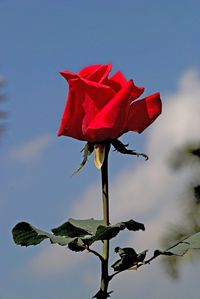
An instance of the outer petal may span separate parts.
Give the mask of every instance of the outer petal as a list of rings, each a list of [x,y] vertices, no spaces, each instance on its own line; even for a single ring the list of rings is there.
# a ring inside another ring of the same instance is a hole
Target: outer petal
[[[85,67],[82,69],[81,70],[79,73],[79,76],[83,78],[86,78],[93,73],[99,68],[103,65],[99,64],[95,64],[97,65],[92,65]]]
[[[120,90],[125,84],[126,86],[127,81],[124,75],[119,71],[118,71],[109,79],[107,79],[105,84],[106,84],[113,88],[116,92]],[[139,87],[137,86],[133,83],[132,91],[131,94],[132,100],[134,100],[138,98],[144,91],[144,89],[143,87]]]
[[[117,72],[110,78],[105,81],[105,84],[109,86],[117,92],[125,85],[126,85],[127,81],[123,74],[121,74],[123,73],[119,71]]]
[[[112,99],[107,105],[105,105],[91,122],[88,127],[84,130],[84,134],[88,141],[100,141],[111,140],[116,138],[120,136],[124,131],[130,106],[131,97],[130,97],[133,85],[133,83],[130,79],[124,86]]]
[[[152,123],[160,114],[162,109],[162,105],[159,93],[156,93],[138,101],[134,102],[131,104],[129,113],[128,118],[127,127],[127,131],[134,131],[140,133]]]
[[[80,77],[76,74],[71,72],[70,72],[66,70],[62,71],[59,73],[68,81],[72,79],[76,79]]]
[[[104,81],[107,77],[111,70],[112,66],[111,64],[106,64],[108,65],[97,65],[89,66],[83,69],[79,72],[80,77],[85,78],[85,79],[100,83]]]
[[[144,91],[144,87],[139,87],[135,85],[134,86],[132,89],[131,95],[132,101],[133,101],[139,97],[140,97],[140,96]]]
[[[84,84],[84,99],[82,103],[82,106],[84,110],[84,116],[82,126],[83,135],[87,129],[87,128],[96,116],[110,100],[114,97],[115,93],[109,86],[86,80],[83,80]]]
[[[82,132],[82,123],[84,115],[84,111],[82,105],[82,103],[84,99],[84,95],[85,95],[83,87],[83,83],[81,79],[76,79],[74,80],[70,80],[69,83],[69,91],[68,98],[64,111],[60,126],[58,133],[58,136],[64,135],[67,136],[82,140],[86,140]]]

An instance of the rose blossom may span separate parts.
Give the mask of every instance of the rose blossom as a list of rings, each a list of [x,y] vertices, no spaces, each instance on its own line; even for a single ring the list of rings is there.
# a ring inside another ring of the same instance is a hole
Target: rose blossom
[[[145,88],[136,86],[132,80],[126,80],[123,74],[119,71],[109,78],[108,76],[113,66],[110,64],[106,65],[93,65],[85,67],[77,74],[67,71],[59,72],[68,81],[69,87],[68,99],[66,104],[58,133],[58,136],[63,135],[90,142],[112,141],[128,131],[132,131],[140,133],[152,123],[158,116],[161,112],[161,101],[159,93],[155,93],[142,99],[137,100],[143,92]]]

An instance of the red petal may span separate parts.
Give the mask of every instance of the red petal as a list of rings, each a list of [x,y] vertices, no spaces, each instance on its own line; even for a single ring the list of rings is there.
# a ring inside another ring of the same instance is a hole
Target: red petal
[[[82,104],[84,111],[84,115],[82,127],[83,133],[85,133],[85,131],[92,121],[96,116],[110,100],[114,97],[115,93],[109,86],[86,80],[84,80],[84,93],[85,91],[84,98]]]
[[[59,72],[64,78],[68,81],[72,79],[76,79],[80,77],[76,74],[71,72],[70,72],[66,70]]]
[[[115,73],[111,78],[106,80],[105,84],[108,85],[116,91],[116,92],[120,90],[127,82],[126,78],[125,77],[122,73],[122,72],[119,71]],[[143,87],[139,87],[134,84],[133,85],[133,86],[131,94],[132,100],[134,100],[138,98],[144,91],[144,89]]]
[[[92,73],[90,74],[86,77],[84,77],[88,80],[96,82],[101,83],[106,79],[111,70],[112,66],[113,65],[109,64],[107,65],[103,65],[101,66]]]
[[[107,80],[108,85],[112,87],[115,91],[119,91],[127,82],[127,81],[125,77],[122,73],[122,72],[119,71],[115,73],[111,78]]]
[[[132,103],[130,107],[130,109],[128,117],[127,130],[130,131],[134,131],[140,133],[146,128],[158,117],[161,112],[162,108],[162,105],[159,93],[155,93],[145,98]]]
[[[79,76],[83,78],[88,78],[86,77],[93,73],[99,68],[103,65],[100,64],[98,64],[94,65],[88,66],[84,68],[79,72]]]
[[[104,79],[107,78],[107,77],[111,70],[112,66],[111,64],[106,64],[108,65],[97,65],[89,66],[80,71],[79,75],[83,78],[85,78],[85,79],[100,83],[103,82]]]
[[[105,105],[103,109],[99,112],[86,129],[84,133],[88,141],[103,141],[115,139],[125,132],[124,131],[130,106],[131,97],[130,99],[131,91],[134,83],[130,80],[126,84],[112,99],[107,105]]]
[[[67,136],[82,140],[86,140],[82,132],[82,122],[84,115],[84,111],[82,105],[83,99],[84,101],[84,96],[83,83],[81,79],[76,79],[74,80],[70,80],[69,85],[69,91],[68,98],[64,111],[60,126],[58,133],[58,136],[64,135]]]
[[[141,93],[142,95],[144,91],[144,87],[139,87],[134,84],[131,94],[132,101],[133,101],[139,97],[140,97]]]

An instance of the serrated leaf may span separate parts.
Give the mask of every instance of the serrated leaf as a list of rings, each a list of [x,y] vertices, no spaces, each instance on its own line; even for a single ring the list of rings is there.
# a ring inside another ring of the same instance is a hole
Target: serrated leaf
[[[123,258],[118,260],[112,265],[111,266],[114,270],[115,271],[122,271],[126,270],[130,268],[134,265],[133,257],[129,256],[124,256]]]
[[[131,220],[124,222],[120,222],[114,225],[107,226],[103,225],[98,226],[96,233],[93,239],[93,242],[100,240],[109,240],[115,237],[118,233],[126,228],[132,231],[143,230],[145,229],[143,224],[137,222],[133,220]]]
[[[103,220],[97,220],[92,218],[83,220],[81,220],[70,218],[67,222],[56,228],[52,229],[52,232],[56,235],[58,235],[70,237],[85,237],[94,236],[99,225],[103,224]]]
[[[190,249],[200,249],[200,232],[198,232],[194,234],[190,236],[189,236],[184,239],[180,241],[176,244],[164,251],[158,251],[160,250],[155,251],[154,255],[171,255],[182,256]]]
[[[79,220],[70,218],[69,221],[71,224],[79,228],[81,228],[87,231],[87,232],[91,234],[95,234],[98,226],[102,225],[104,222],[103,220],[99,220],[92,218],[81,220],[83,219]]]
[[[55,235],[59,236],[74,237],[85,237],[83,236],[88,235],[88,232],[86,230],[79,228],[75,226],[71,223],[68,220],[67,222],[56,228],[53,228],[52,231]]]
[[[15,243],[24,246],[36,245],[42,242],[43,240],[48,239],[53,243],[56,243],[62,246],[68,245],[68,248],[74,251],[82,251],[96,241],[102,240],[111,239],[117,235],[120,230],[127,228],[130,230],[134,230],[143,229],[143,225],[136,222],[132,220],[126,222],[122,222],[112,226],[108,226],[102,225],[104,220],[97,220],[92,218],[83,220],[79,220],[70,218],[67,222],[56,228],[52,229],[53,234],[44,231],[37,228],[26,222],[22,222],[16,225],[13,229],[13,236]]]
[[[65,246],[67,245],[74,240],[74,238],[69,238],[61,236],[56,236],[52,234],[39,229],[26,222],[20,222],[13,228],[12,232],[15,243],[19,245],[24,246],[36,245],[42,242],[43,240],[48,239],[53,243],[60,244],[58,245]]]
[[[36,245],[42,242],[43,240],[48,238],[48,236],[47,236],[41,232],[41,231],[34,228],[29,224],[25,222],[20,222],[12,229],[13,238],[16,244],[23,246]]]
[[[131,231],[134,231],[143,230],[144,232],[145,228],[144,224],[137,222],[133,220],[128,220],[130,221],[122,222],[120,223],[123,224],[125,227],[126,228]]]
[[[120,257],[123,257],[125,255],[133,256],[137,253],[136,252],[133,248],[128,247],[124,248],[116,247],[114,251],[118,254],[119,254]]]
[[[94,241],[103,240],[101,241],[105,240],[109,240],[113,238],[119,233],[120,229],[119,227],[115,226],[104,226],[102,225],[98,227],[94,238],[93,241],[94,243]]]

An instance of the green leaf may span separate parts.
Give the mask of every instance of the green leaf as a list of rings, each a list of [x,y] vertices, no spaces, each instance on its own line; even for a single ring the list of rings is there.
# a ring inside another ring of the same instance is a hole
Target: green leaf
[[[19,245],[24,246],[36,245],[42,242],[43,240],[48,239],[52,242],[50,243],[56,243],[62,246],[66,246],[67,245],[75,239],[73,238],[68,238],[60,236],[56,236],[50,233],[41,230],[25,222],[20,222],[13,228],[12,232],[15,243]]]
[[[55,235],[59,235],[69,237],[74,237],[81,238],[81,239],[84,243],[89,245],[95,242],[96,241],[110,239],[114,238],[120,231],[125,229],[126,228],[131,231],[144,230],[144,225],[133,220],[131,220],[124,222],[117,223],[116,225],[112,225],[108,226],[103,225],[103,220],[97,220],[92,218],[83,220],[79,220],[70,218],[67,222],[56,228],[52,229],[52,231]]]
[[[113,238],[119,233],[120,229],[120,227],[114,226],[104,226],[102,225],[98,227],[95,235],[93,239],[93,242],[100,240],[109,240]]]
[[[59,236],[74,237],[85,237],[83,236],[88,235],[88,232],[86,230],[79,228],[75,226],[71,223],[68,220],[67,222],[56,228],[52,229],[52,231],[55,235]]]
[[[69,237],[87,237],[94,236],[99,225],[103,224],[103,220],[97,220],[92,218],[83,220],[79,220],[70,218],[67,222],[56,228],[52,229],[52,232],[56,235],[60,235]]]
[[[145,228],[144,224],[137,222],[133,220],[128,220],[130,221],[122,222],[120,223],[126,227],[124,228],[126,228],[131,231],[134,231],[143,230],[144,232]]]
[[[126,229],[133,230],[144,229],[144,225],[136,222],[132,220],[126,222],[122,222],[112,226],[107,226],[103,225],[103,220],[98,220],[91,218],[92,219],[79,220],[70,218],[67,222],[56,228],[52,229],[53,234],[46,232],[35,227],[28,223],[24,222],[18,223],[13,229],[13,236],[15,243],[23,246],[36,245],[42,242],[43,240],[48,239],[53,243],[56,243],[62,246],[68,245],[68,248],[74,251],[83,251],[89,246],[96,241],[114,238],[118,234],[120,230]]]
[[[85,230],[90,234],[95,234],[98,227],[98,226],[103,224],[104,223],[103,220],[99,220],[91,218],[83,220],[78,220],[70,218],[68,221],[73,225],[77,227]]]
[[[83,251],[86,249],[85,244],[82,240],[81,238],[76,238],[76,239],[69,243],[68,246],[68,247],[70,250],[78,252]]]
[[[144,251],[138,254],[137,254],[133,248],[124,248],[116,247],[115,250],[115,252],[119,254],[121,258],[122,259],[117,260],[111,267],[115,270],[113,271],[122,271],[127,270],[133,267],[133,266],[136,267],[142,264],[146,256],[147,250]]]
[[[116,247],[114,251],[119,254],[120,257],[123,257],[125,255],[134,256],[136,253],[136,251],[132,248],[129,247],[125,248]]]
[[[154,252],[154,256],[163,255],[171,255],[182,256],[190,249],[200,249],[200,232],[198,232],[194,234],[189,236],[182,240],[177,243],[166,250],[164,251],[157,250]]]
[[[130,268],[134,265],[134,258],[131,256],[124,256],[123,258],[118,260],[112,265],[111,266],[114,270],[115,271],[121,271],[119,272],[126,270]]]
[[[120,231],[125,229],[126,228],[129,230],[134,231],[141,230],[145,230],[144,225],[133,220],[129,220],[129,221],[117,223],[116,225],[104,226],[106,225],[99,225],[97,229],[96,233],[93,239],[93,242],[100,240],[109,240],[115,237]]]

